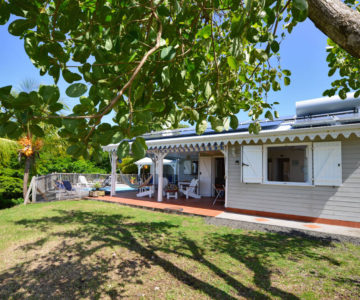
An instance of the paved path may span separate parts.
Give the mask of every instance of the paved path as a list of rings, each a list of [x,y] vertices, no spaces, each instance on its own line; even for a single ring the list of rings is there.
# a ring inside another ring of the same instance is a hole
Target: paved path
[[[360,228],[354,228],[342,226],[329,225],[325,224],[315,223],[307,223],[296,221],[291,221],[279,219],[271,218],[256,217],[248,215],[234,213],[224,212],[216,216],[216,218],[230,220],[245,222],[250,222],[254,223],[280,227],[284,227],[293,229],[298,230],[305,230],[314,232],[318,232],[330,234],[342,235],[355,237],[360,238]]]
[[[295,221],[291,221],[272,218],[267,218],[235,213],[225,212],[223,207],[214,207],[196,202],[192,203],[181,201],[177,203],[165,202],[158,202],[154,200],[136,199],[121,197],[116,197],[105,196],[96,198],[86,198],[88,199],[116,203],[124,205],[161,211],[182,214],[195,215],[207,217],[207,223],[215,225],[228,226],[238,228],[295,234],[307,235],[319,238],[328,238],[340,241],[347,241],[360,244],[360,228],[355,228],[315,223],[310,223]]]

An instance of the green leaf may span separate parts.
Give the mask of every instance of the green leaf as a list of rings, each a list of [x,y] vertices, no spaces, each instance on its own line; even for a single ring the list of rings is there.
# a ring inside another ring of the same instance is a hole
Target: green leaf
[[[77,83],[70,85],[66,90],[66,94],[70,97],[76,98],[82,96],[87,91],[87,87],[85,84],[81,83]]]
[[[170,46],[163,48],[160,55],[161,59],[166,60],[170,60],[174,58],[176,54],[176,50],[173,46]]]
[[[113,48],[113,43],[111,38],[110,37],[106,39],[105,44],[105,48],[108,52],[109,51]]]
[[[22,109],[29,107],[32,103],[31,102],[31,98],[30,100],[29,94],[25,93],[26,92],[22,92],[20,93],[14,97],[13,105],[15,108]]]
[[[275,53],[277,53],[279,51],[280,47],[278,42],[274,40],[273,42],[272,40],[272,42],[270,46],[271,46],[271,50]]]
[[[274,91],[278,91],[281,90],[281,86],[280,86],[279,82],[275,81],[272,82],[272,87]]]
[[[72,72],[67,69],[64,69],[62,72],[63,78],[69,83],[71,83],[75,81],[81,80],[82,78],[79,74],[75,73]]]
[[[20,135],[21,137],[22,132],[21,128],[17,123],[13,122],[7,122],[4,127],[4,130],[6,134],[6,136],[10,138],[11,139],[17,139]]]
[[[82,149],[79,145],[75,144],[73,145],[72,145],[68,147],[66,152],[68,152],[66,153],[72,156],[80,156]]]
[[[9,123],[8,121],[5,125],[5,130],[6,134],[10,134],[17,130],[19,127],[19,125],[17,123],[9,121]]]
[[[308,13],[308,5],[307,0],[293,0],[291,9],[293,17],[296,21],[301,22],[305,21],[307,17]],[[288,27],[289,31],[290,32],[290,27]]]
[[[162,71],[161,76],[162,81],[165,86],[169,86],[170,84],[170,76],[169,67],[167,66],[165,66]]]
[[[257,134],[259,133],[261,129],[261,124],[260,126],[259,122],[254,122],[256,123],[251,123],[249,126],[249,132],[252,133]]]
[[[74,119],[63,119],[62,122],[63,126],[64,124],[65,129],[69,131],[70,132],[74,132],[75,130],[78,126],[80,122],[78,121],[80,120]]]
[[[286,69],[282,70],[282,73],[286,76],[290,76],[291,75],[291,71]]]
[[[202,120],[202,121],[197,123],[196,126],[196,133],[199,135],[203,134],[207,128],[208,126],[208,124],[206,120]]]
[[[289,77],[284,77],[284,82],[285,86],[291,85],[290,84],[291,81]]]
[[[42,128],[39,126],[35,124],[36,125],[30,125],[30,132],[36,136],[39,137],[44,137],[45,135],[45,134]]]
[[[278,111],[274,111],[274,114],[275,118],[279,118],[279,114]]]
[[[211,87],[209,82],[206,82],[205,87],[204,96],[205,94],[206,99],[209,99],[212,93]]]
[[[356,91],[354,94],[354,98],[358,98],[360,95],[360,90]]]
[[[0,25],[3,25],[7,23],[10,17],[10,13],[9,6],[6,2],[2,1],[1,0],[0,7]]]
[[[63,104],[59,103],[53,103],[55,104],[51,104],[49,107],[49,110],[53,113],[57,112],[63,109],[64,108]]]
[[[235,71],[239,70],[238,69],[238,67],[236,59],[232,56],[228,56],[227,58],[227,62],[231,69]]]
[[[300,12],[307,11],[308,9],[308,5],[307,0],[293,0],[293,6],[299,10]]]
[[[329,78],[330,77],[336,72],[336,68],[331,68],[328,73]]]
[[[345,100],[347,97],[347,93],[345,89],[341,89],[339,92],[339,95],[342,100]]]
[[[235,115],[231,115],[230,118],[230,127],[235,130],[238,128],[238,123],[239,125],[238,119]]]
[[[35,24],[25,19],[17,19],[10,24],[8,28],[9,33],[15,36],[21,36],[26,30],[34,27],[35,25]]]
[[[224,125],[223,123],[219,118],[215,117],[211,117],[211,121],[210,119],[212,129],[218,132],[220,132],[224,131]]]
[[[45,103],[53,103],[57,102],[60,96],[60,94],[59,90],[57,86],[40,86],[39,91],[39,93],[42,97]]]
[[[10,94],[12,87],[13,86],[6,86],[1,88],[0,89],[0,101],[1,101],[5,98],[7,98]]]
[[[211,27],[210,25],[206,25],[206,26],[199,30],[197,34],[196,35],[197,38],[200,37],[204,39],[206,39],[210,37],[211,35]]]
[[[117,154],[118,158],[123,159],[124,157],[128,157],[130,152],[130,146],[128,141],[122,141],[119,145],[117,150]]]
[[[271,112],[271,111],[268,110],[265,114],[265,118],[269,119],[269,120],[273,121],[273,116]]]
[[[58,65],[55,65],[51,66],[48,73],[49,73],[49,75],[53,77],[55,83],[57,83],[59,79],[60,75],[60,67]]]
[[[191,109],[190,112],[190,113],[192,120],[197,121],[199,120],[199,114],[195,109]]]
[[[142,158],[145,157],[147,148],[146,143],[144,139],[138,136],[132,144],[131,147],[132,156],[137,160]]]
[[[113,135],[111,143],[115,144],[121,142],[119,141],[123,140],[124,137],[122,133],[118,131],[119,132],[117,132]]]

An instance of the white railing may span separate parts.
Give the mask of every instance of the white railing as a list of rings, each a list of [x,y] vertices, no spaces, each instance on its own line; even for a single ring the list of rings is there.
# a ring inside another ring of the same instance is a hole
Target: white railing
[[[30,203],[30,194],[32,202],[61,200],[72,199],[80,199],[88,196],[90,191],[94,189],[96,185],[100,185],[103,190],[110,191],[110,186],[111,182],[110,178],[110,174],[95,174],[73,173],[54,173],[46,175],[38,176],[32,178],[27,194],[24,200],[24,203]],[[139,179],[137,174],[125,174],[121,175],[117,174],[116,179],[117,186],[123,187],[126,191],[127,182],[132,182],[136,183]]]

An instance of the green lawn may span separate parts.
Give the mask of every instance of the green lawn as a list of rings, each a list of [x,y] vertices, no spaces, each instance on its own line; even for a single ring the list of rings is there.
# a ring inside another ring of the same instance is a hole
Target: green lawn
[[[148,211],[106,203],[90,201],[66,201],[14,207],[0,212],[0,299],[16,298],[51,299],[97,298],[160,299],[228,299],[255,298],[324,299],[337,298],[358,299],[360,295],[360,247],[349,244],[345,245],[322,242],[274,234],[240,230],[206,225],[202,218],[182,216]]]

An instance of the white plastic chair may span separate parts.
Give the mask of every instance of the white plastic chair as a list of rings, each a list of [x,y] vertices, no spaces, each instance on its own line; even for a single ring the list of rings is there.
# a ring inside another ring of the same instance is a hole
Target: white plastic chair
[[[190,185],[188,186],[180,186],[179,191],[185,195],[187,200],[190,197],[200,199],[201,197],[198,193],[198,187],[199,179],[195,179],[194,177],[190,183]]]
[[[135,195],[138,197],[144,197],[149,196],[150,199],[154,193],[154,186],[152,185],[147,185],[145,186],[139,187],[139,190],[137,194]]]
[[[85,176],[81,175],[79,175],[78,180],[79,178],[79,183],[77,185],[80,187],[85,187],[90,188],[91,186],[87,180]]]

